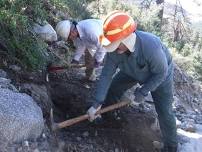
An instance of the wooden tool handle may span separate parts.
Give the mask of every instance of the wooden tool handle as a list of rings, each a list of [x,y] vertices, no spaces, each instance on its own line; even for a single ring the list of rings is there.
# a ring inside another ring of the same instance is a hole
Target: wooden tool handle
[[[74,118],[70,119],[60,123],[56,123],[54,128],[55,130],[70,126],[77,123],[85,120],[89,118],[89,115],[87,114]],[[100,110],[95,114],[99,115],[97,114],[102,114],[113,110],[118,109],[127,105],[131,102],[129,101],[123,101],[118,103],[117,103],[104,108]]]

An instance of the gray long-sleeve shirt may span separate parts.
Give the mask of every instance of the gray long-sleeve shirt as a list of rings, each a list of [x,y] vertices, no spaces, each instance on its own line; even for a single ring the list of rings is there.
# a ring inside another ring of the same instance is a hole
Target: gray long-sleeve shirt
[[[98,102],[102,102],[104,101],[110,85],[112,80],[112,78],[118,68],[124,73],[132,77],[135,81],[139,82],[142,86],[141,91],[143,95],[147,95],[149,91],[154,91],[166,78],[169,73],[169,66],[172,61],[172,57],[167,49],[162,43],[158,37],[150,33],[140,31],[136,31],[136,36],[135,51],[130,54],[125,53],[123,54],[119,54],[115,51],[111,53],[107,53],[106,57],[106,61],[103,69],[96,89],[95,100]]]

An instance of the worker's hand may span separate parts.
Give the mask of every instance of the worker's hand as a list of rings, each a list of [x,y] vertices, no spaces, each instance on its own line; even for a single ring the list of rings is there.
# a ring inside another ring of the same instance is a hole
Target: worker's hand
[[[79,63],[80,62],[74,59],[72,59],[71,64],[75,64],[78,65]]]
[[[99,61],[95,60],[94,65],[95,68],[99,68],[102,62],[97,62]]]
[[[95,104],[89,108],[87,112],[87,113],[89,116],[89,121],[91,122],[95,120],[96,118],[100,116],[101,115],[96,115],[96,113],[100,110],[102,105],[98,104]]]
[[[144,102],[145,101],[145,97],[140,90],[139,86],[138,89],[137,87],[134,93],[135,98],[134,99],[133,103],[130,104],[134,105],[138,105]]]

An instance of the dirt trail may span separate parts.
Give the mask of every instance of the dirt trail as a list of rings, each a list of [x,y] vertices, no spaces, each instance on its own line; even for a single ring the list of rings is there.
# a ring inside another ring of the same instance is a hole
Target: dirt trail
[[[87,121],[83,122],[59,131],[58,135],[60,140],[64,141],[65,145],[71,140],[74,146],[76,145],[78,152],[83,151],[81,147],[79,149],[79,144],[82,144],[84,146],[91,146],[94,148],[87,151],[97,151],[132,152],[154,152],[153,148],[152,141],[159,139],[158,135],[151,129],[151,125],[155,119],[148,112],[148,114],[143,111],[141,112],[137,107],[136,109],[132,108],[123,108],[121,114],[120,120],[116,120],[112,118],[108,118],[104,114],[103,118],[106,118],[102,124],[94,124]],[[94,84],[88,84],[93,88],[89,89],[83,87],[78,78],[71,81],[70,80],[56,77],[53,76],[50,81],[51,91],[50,89],[52,99],[56,106],[57,110],[55,108],[55,117],[56,121],[62,121],[66,119],[75,117],[79,115],[84,114],[91,103],[88,102],[91,97],[93,92]],[[69,151],[69,146],[65,146],[63,151]]]
[[[26,141],[21,143],[9,145],[7,152],[79,152],[155,152],[151,141],[159,139],[159,135],[151,129],[151,125],[154,121],[153,109],[145,110],[140,107],[130,108],[132,107],[126,107],[122,109],[117,121],[113,115],[103,115],[104,120],[102,124],[97,124],[86,121],[77,124],[57,131],[55,137],[53,132],[50,129],[50,124],[49,115],[44,116],[44,119],[46,126],[42,135],[37,141]],[[39,85],[40,88],[41,85],[46,86],[47,90],[46,90],[54,106],[54,118],[57,123],[86,113],[87,110],[92,103],[92,96],[93,98],[95,84],[91,83],[87,84],[92,88],[86,88],[84,84],[80,81],[83,75],[84,71],[78,70],[73,70],[66,72],[65,71],[55,74],[50,74],[50,81],[48,84],[44,84],[42,78],[37,74],[28,73],[14,74],[10,74],[15,83],[19,86],[24,83]],[[50,112],[49,110],[41,104],[45,114]],[[22,90],[31,95],[33,90]],[[44,98],[38,98],[42,100]]]

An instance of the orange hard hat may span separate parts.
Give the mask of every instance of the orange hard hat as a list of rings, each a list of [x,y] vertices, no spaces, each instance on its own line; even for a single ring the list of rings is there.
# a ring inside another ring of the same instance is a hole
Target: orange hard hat
[[[101,44],[106,45],[107,45],[118,40],[125,38],[131,34],[136,30],[137,25],[134,21],[132,17],[127,14],[127,13],[119,11],[115,11],[111,13],[106,17],[106,18],[103,25],[103,34],[104,35],[100,36],[100,40]]]

